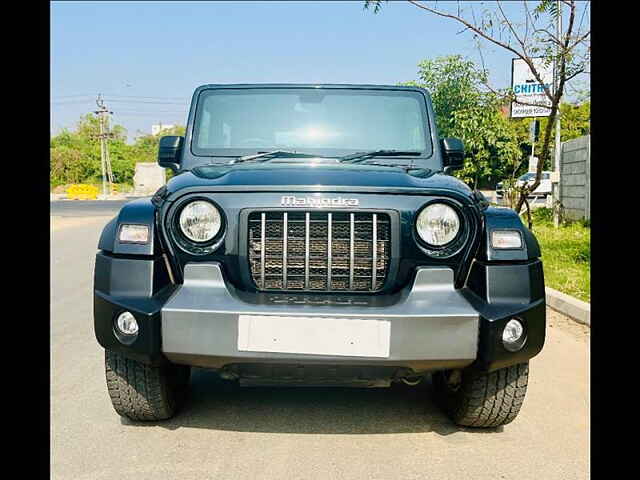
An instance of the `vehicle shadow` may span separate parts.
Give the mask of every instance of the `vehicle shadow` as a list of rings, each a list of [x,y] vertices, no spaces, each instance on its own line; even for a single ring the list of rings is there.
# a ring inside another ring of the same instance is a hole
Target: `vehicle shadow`
[[[458,432],[497,433],[502,432],[502,427],[491,429],[479,429],[458,427],[448,419],[435,403],[430,383],[412,388],[403,384],[387,388],[295,387],[238,387],[233,383],[220,380],[215,372],[193,368],[191,379],[190,396],[181,412],[168,421],[154,423],[134,422],[123,418],[121,424],[135,426],[158,426],[172,430],[184,427],[243,432],[317,434],[370,434],[431,432],[441,435],[450,435]]]

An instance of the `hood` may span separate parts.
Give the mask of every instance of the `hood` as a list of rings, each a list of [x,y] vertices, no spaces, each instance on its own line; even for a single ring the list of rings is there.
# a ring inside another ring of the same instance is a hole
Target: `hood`
[[[410,170],[407,174],[404,169],[392,166],[380,166],[367,164],[315,165],[275,164],[266,162],[232,165],[213,165],[198,167],[192,170],[178,174],[167,183],[166,197],[183,189],[195,191],[201,188],[211,191],[239,190],[254,191],[338,191],[396,193],[409,190],[422,190],[450,192],[466,197],[472,196],[472,190],[460,180],[451,176],[425,169]]]

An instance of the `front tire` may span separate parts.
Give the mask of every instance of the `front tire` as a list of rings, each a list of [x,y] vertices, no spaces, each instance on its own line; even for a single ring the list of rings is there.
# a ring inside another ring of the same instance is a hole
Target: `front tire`
[[[525,397],[527,388],[529,367],[527,362],[503,368],[489,373],[479,372],[471,369],[454,371],[437,372],[434,376],[434,384],[438,398],[449,417],[458,425],[472,427],[496,427],[510,423],[517,417]]]
[[[190,373],[190,367],[179,365],[166,365],[157,367],[145,364],[109,350],[105,350],[105,358],[106,380],[108,391],[113,407],[119,415],[137,421],[156,421],[169,419],[178,411],[184,402],[188,389]]]

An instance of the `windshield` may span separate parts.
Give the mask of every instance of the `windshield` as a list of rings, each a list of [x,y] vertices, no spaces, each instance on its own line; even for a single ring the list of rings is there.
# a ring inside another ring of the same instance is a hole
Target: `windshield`
[[[519,180],[525,181],[534,180],[536,175],[535,173],[529,172],[519,177]]]
[[[199,95],[193,132],[192,153],[199,156],[240,156],[275,150],[282,150],[327,156],[340,156],[364,151],[383,150],[417,151],[422,158],[431,156],[431,145],[425,99],[420,92],[401,90],[289,88],[254,88],[250,89],[206,89]]]

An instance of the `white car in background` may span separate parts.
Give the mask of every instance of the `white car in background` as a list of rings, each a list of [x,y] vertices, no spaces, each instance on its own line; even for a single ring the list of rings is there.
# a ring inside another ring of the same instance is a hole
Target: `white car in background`
[[[536,189],[529,195],[533,197],[545,197],[552,193],[551,172],[549,171],[542,171],[540,183]],[[533,172],[529,172],[517,178],[516,186],[523,186],[525,183],[530,184],[534,183],[536,174]],[[496,186],[496,196],[500,198],[504,195],[503,182],[499,182]]]

